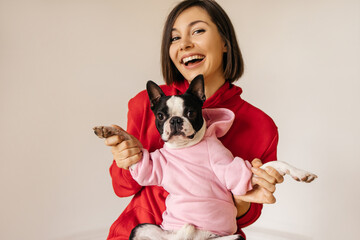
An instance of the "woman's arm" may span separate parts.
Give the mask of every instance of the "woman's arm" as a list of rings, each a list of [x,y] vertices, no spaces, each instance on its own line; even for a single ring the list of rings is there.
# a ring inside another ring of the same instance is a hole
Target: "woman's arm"
[[[125,140],[118,136],[113,136],[106,139],[105,144],[111,147],[112,154],[114,160],[110,168],[110,173],[112,180],[113,188],[117,196],[122,197],[127,197],[133,195],[138,192],[142,188],[132,177],[129,170],[128,170],[130,166],[138,162],[142,157],[142,145],[138,139],[140,138],[140,132],[139,130],[142,124],[141,117],[144,113],[143,106],[145,105],[139,96],[130,100],[128,106],[127,132],[131,135],[131,140]],[[113,127],[121,128],[119,126],[113,125]]]
[[[253,178],[254,189],[250,191],[245,195],[240,197],[234,197],[235,204],[238,210],[238,225],[239,229],[243,228],[255,222],[259,217],[261,213],[263,203],[274,203],[276,200],[274,196],[275,188],[275,184],[283,182],[283,177],[276,171],[274,169],[268,168],[266,170],[258,169],[262,164],[267,162],[277,160],[276,152],[277,154],[278,135],[276,131],[276,134],[271,142],[268,147],[266,152],[261,156],[263,160],[255,159],[252,162],[253,167],[252,172],[258,176]]]

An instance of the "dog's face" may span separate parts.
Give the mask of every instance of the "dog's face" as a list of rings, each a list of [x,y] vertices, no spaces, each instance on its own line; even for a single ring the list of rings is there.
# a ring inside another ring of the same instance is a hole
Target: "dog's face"
[[[170,96],[166,96],[158,85],[150,80],[147,84],[147,90],[150,100],[152,110],[155,115],[156,121],[155,119],[156,126],[164,142],[169,146],[175,148],[183,147],[195,144],[203,137],[205,130],[205,122],[202,116],[202,107],[205,100],[204,85],[204,80],[202,75],[198,75],[191,83],[187,91],[182,95]]]

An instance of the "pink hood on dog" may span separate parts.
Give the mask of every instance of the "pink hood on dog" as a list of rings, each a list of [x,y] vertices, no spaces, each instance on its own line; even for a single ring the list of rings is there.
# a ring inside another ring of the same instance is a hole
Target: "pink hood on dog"
[[[234,120],[234,116],[233,112],[227,109],[203,109],[203,116],[206,121],[207,129],[204,138],[200,142],[195,145],[179,149],[175,149],[164,147],[151,153],[144,149],[143,152],[143,159],[137,164],[131,167],[130,171],[134,179],[141,185],[158,185],[163,186],[165,190],[170,193],[166,200],[166,209],[163,215],[163,220],[162,227],[166,230],[176,230],[181,228],[184,224],[189,223],[194,225],[200,229],[209,230],[219,235],[227,235],[235,233],[237,229],[236,220],[236,215],[237,211],[234,205],[231,192],[235,195],[242,195],[252,189],[251,180],[252,175],[250,163],[238,157],[234,158],[230,151],[224,147],[218,139],[226,134],[230,128]]]
[[[209,136],[214,135],[218,138],[223,137],[228,131],[230,129],[233,122],[235,116],[233,112],[227,109],[213,109],[209,108],[207,109],[203,109],[202,113],[204,118],[206,122],[207,128],[206,135],[204,136]]]

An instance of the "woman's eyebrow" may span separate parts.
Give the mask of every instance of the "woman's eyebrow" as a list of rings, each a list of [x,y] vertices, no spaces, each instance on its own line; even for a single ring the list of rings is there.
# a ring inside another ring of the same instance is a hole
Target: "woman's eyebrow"
[[[197,20],[195,21],[194,21],[188,24],[188,27],[192,27],[192,26],[197,24],[198,23],[204,23],[208,25],[210,25],[205,21],[201,20]],[[176,28],[172,28],[171,32],[172,31],[177,31],[177,29]]]

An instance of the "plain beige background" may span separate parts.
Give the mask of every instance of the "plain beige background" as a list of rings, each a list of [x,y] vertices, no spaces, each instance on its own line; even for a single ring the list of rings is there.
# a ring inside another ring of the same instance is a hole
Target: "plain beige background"
[[[159,52],[162,27],[166,16],[177,1],[161,0],[107,1],[95,0],[0,0],[0,202],[0,239],[12,240],[85,239],[104,239],[111,224],[119,215],[129,200],[117,198],[112,190],[108,169],[112,161],[109,149],[90,130],[94,125],[115,123],[126,127],[127,101],[145,86],[146,81],[152,79],[161,84]],[[280,134],[278,158],[319,174],[319,179],[312,184],[299,184],[288,178],[277,190],[277,204],[265,206],[262,216],[252,227],[300,235],[307,239],[325,240],[336,239],[357,239],[360,234],[359,182],[360,154],[360,110],[360,4],[358,0],[218,0],[228,13],[235,27],[246,65],[245,75],[237,84],[244,89],[243,98],[268,113],[278,125]]]

